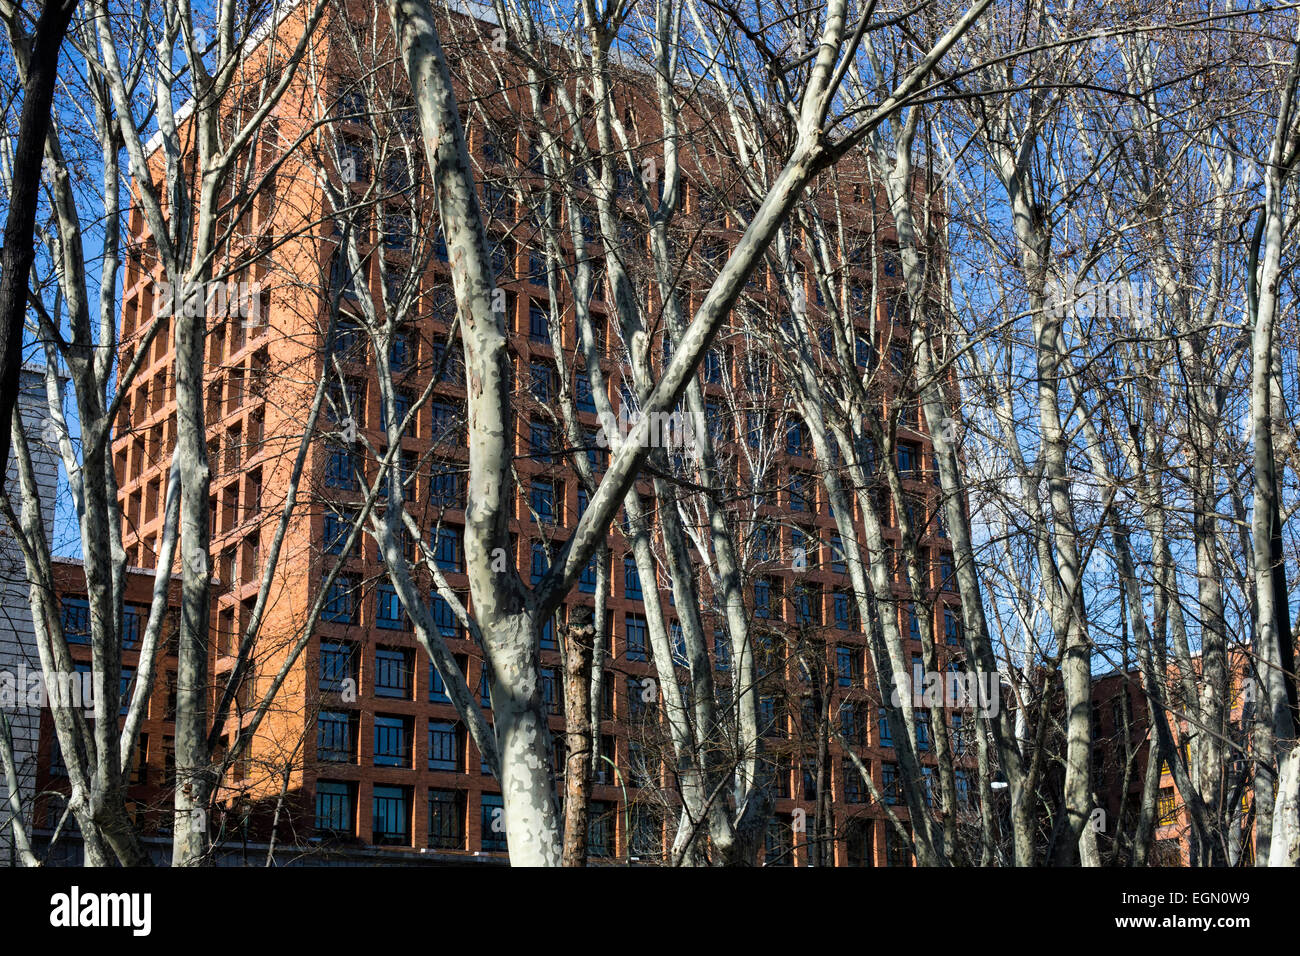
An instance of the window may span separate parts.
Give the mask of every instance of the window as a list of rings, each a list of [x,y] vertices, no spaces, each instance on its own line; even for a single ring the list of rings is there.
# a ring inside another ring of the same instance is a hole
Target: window
[[[447,571],[458,572],[462,571],[461,554],[461,529],[443,525],[436,529],[434,537],[434,556],[437,566],[441,569]]]
[[[483,793],[480,799],[481,817],[480,821],[482,849],[486,851],[507,851],[507,844],[503,797],[499,794]]]
[[[867,719],[864,705],[845,702],[840,708],[840,733],[850,744],[867,745]]]
[[[538,402],[547,403],[551,401],[554,393],[554,373],[550,365],[543,361],[531,361],[530,366],[530,393]]]
[[[851,595],[845,592],[836,592],[833,596],[833,600],[835,620],[835,626],[841,630],[854,630],[855,614],[856,610]]]
[[[443,849],[463,849],[465,841],[464,825],[466,801],[463,792],[447,790],[429,790],[429,811],[428,844],[430,848]]]
[[[731,666],[731,647],[727,636],[721,628],[714,628],[714,655],[716,668],[721,671],[729,670]]]
[[[1177,811],[1175,791],[1173,788],[1161,788],[1158,795],[1157,806],[1158,826],[1165,826],[1177,824]]]
[[[844,782],[845,801],[852,804],[866,802],[866,792],[861,773],[850,758],[846,757],[842,761],[842,774]]]
[[[935,768],[927,766],[922,767],[923,787],[923,797],[925,805],[930,808],[934,807],[936,803],[935,796]]]
[[[963,809],[969,808],[970,804],[970,791],[969,776],[967,771],[962,769],[958,769],[954,771],[955,781],[955,794],[957,806]]]
[[[931,714],[925,710],[918,710],[915,714],[917,741],[918,750],[924,752],[931,748]]]
[[[322,761],[333,762],[355,763],[357,758],[356,746],[357,742],[356,735],[357,715],[349,712],[321,711],[318,716],[317,758]]]
[[[914,603],[908,603],[907,608],[908,632],[908,638],[912,640],[920,640],[921,636],[919,621]]]
[[[531,584],[535,586],[543,579],[549,568],[549,561],[544,544],[540,541],[532,541],[531,546]]]
[[[599,556],[594,554],[583,570],[580,576],[578,585],[580,593],[595,594],[598,587],[598,577],[599,569],[598,564]]]
[[[332,692],[339,692],[344,689],[344,681],[351,681],[351,686],[354,690],[357,685],[357,661],[354,645],[336,642],[321,642],[319,689]]]
[[[64,598],[62,602],[62,624],[67,644],[88,644],[91,637],[90,616],[88,600],[80,598]]]
[[[428,770],[459,772],[464,770],[462,738],[455,723],[430,720],[428,729],[429,743]]]
[[[860,681],[862,672],[862,652],[860,648],[840,646],[836,648],[837,676],[838,685],[842,687],[853,687]]]
[[[629,554],[624,557],[624,575],[625,581],[624,594],[626,600],[643,600],[643,593],[638,570],[633,556]]]
[[[409,768],[411,764],[411,747],[412,743],[411,718],[397,716],[374,715],[374,766],[400,767]]]
[[[461,490],[461,470],[451,462],[435,462],[431,472],[429,491],[430,503],[437,508],[452,508],[459,509],[463,507],[463,496]]]
[[[625,628],[627,647],[626,656],[629,661],[648,661],[648,636],[646,620],[642,615],[626,614],[625,619]]]
[[[532,340],[541,343],[549,343],[550,339],[549,330],[549,318],[547,310],[538,302],[532,301],[529,307],[529,335]]]
[[[459,622],[450,603],[437,592],[432,592],[430,598],[431,614],[435,628],[441,637],[446,638],[459,637]]]
[[[677,666],[688,667],[689,661],[684,636],[684,632],[680,622],[675,621],[670,623],[670,638],[673,660]]]
[[[821,593],[820,589],[817,585],[809,584],[799,584],[794,591],[794,603],[799,624],[819,626],[822,622]]]
[[[402,606],[396,590],[390,582],[381,582],[376,589],[376,624],[379,628],[404,630],[409,628],[409,620]]]
[[[343,549],[355,518],[353,515],[340,513],[332,510],[326,510],[324,517],[324,538],[326,554],[343,555]]]
[[[530,443],[530,453],[535,461],[547,463],[552,461],[552,451],[554,447],[552,428],[547,424],[535,421],[530,423],[529,439]]]
[[[563,709],[562,702],[562,691],[561,680],[558,669],[554,667],[542,667],[541,672],[543,704],[549,714],[556,715],[561,714]]]
[[[373,842],[377,845],[392,845],[399,846],[410,845],[410,802],[408,788],[376,785],[373,791],[373,809],[372,820]]]
[[[411,680],[413,657],[412,651],[396,648],[380,648],[376,650],[375,696],[403,699],[411,699]]]
[[[885,803],[892,805],[898,804],[901,796],[900,786],[901,782],[898,776],[898,766],[893,763],[882,763],[882,797]]]
[[[755,609],[754,616],[760,618],[772,618],[772,583],[770,579],[764,578],[758,578],[754,584]]]
[[[879,708],[878,721],[880,746],[885,747],[893,747],[891,723],[887,711],[884,707]]]
[[[962,715],[955,713],[951,715],[951,729],[953,744],[954,754],[959,757],[965,755],[967,750],[967,744]]]
[[[124,650],[132,650],[136,648],[140,640],[142,622],[147,620],[150,608],[131,605],[124,605],[122,642]]]
[[[335,447],[330,449],[326,464],[325,482],[327,487],[345,490],[357,490],[360,484],[359,479],[359,465],[355,454],[349,449]]]
[[[792,844],[793,834],[792,826],[780,818],[769,821],[765,835],[765,843],[764,866],[793,866],[793,848]]]
[[[646,712],[647,708],[643,695],[643,689],[640,679],[628,675],[626,679],[626,686],[629,716],[633,717],[642,715]]]
[[[910,827],[905,824],[909,832],[909,838],[905,840],[899,836],[892,826],[885,825],[886,864],[891,867],[910,868],[912,864],[912,857],[910,843]]]
[[[545,524],[553,524],[556,519],[556,483],[548,479],[534,479],[531,484],[530,497],[531,517]]]
[[[356,624],[357,610],[354,591],[355,581],[351,576],[338,575],[330,585],[320,617],[327,622],[345,624]]]
[[[920,453],[918,447],[909,443],[903,442],[898,445],[898,467],[901,475],[906,478],[914,477],[915,473],[920,466]]]
[[[588,854],[593,857],[609,857],[613,855],[615,814],[618,806],[613,802],[592,800],[589,811]]]
[[[453,442],[459,442],[461,428],[462,416],[459,407],[451,403],[440,401],[431,401],[429,405],[430,412],[431,438],[434,443]]]
[[[948,645],[959,645],[961,640],[961,624],[956,609],[949,607],[944,609],[944,628],[945,640]]]
[[[348,783],[319,780],[316,785],[315,829],[323,835],[355,836],[354,787]]]
[[[709,350],[705,355],[703,366],[704,382],[711,384],[721,384],[723,377],[723,364],[721,356],[714,350]]]
[[[939,558],[940,586],[941,590],[955,591],[956,587],[953,558],[951,554],[946,552],[941,552]]]

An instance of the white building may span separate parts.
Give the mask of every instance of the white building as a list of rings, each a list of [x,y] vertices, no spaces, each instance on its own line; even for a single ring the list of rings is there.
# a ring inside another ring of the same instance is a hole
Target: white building
[[[16,675],[22,670],[40,672],[40,663],[34,641],[29,586],[21,553],[9,527],[0,519],[0,671]],[[45,440],[42,424],[48,417],[43,368],[26,365],[21,372],[19,404],[40,494],[40,502],[47,538],[53,534],[54,509],[58,478],[58,450]],[[3,716],[9,727],[18,777],[18,795],[25,814],[30,814],[37,763],[40,717],[37,708],[22,706],[21,694],[19,704],[4,709]],[[6,782],[0,773],[0,867],[17,863],[12,832],[10,794]],[[22,508],[15,467],[11,460],[5,484],[17,509]],[[25,823],[31,828],[30,815]]]

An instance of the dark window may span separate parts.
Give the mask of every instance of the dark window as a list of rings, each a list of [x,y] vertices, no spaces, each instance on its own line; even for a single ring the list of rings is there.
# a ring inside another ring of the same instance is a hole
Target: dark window
[[[431,614],[435,628],[443,638],[453,638],[459,636],[459,622],[450,603],[436,592],[432,592],[430,600]]]
[[[373,842],[378,845],[410,845],[410,801],[408,788],[376,785],[373,791],[373,811],[372,820]]]
[[[891,726],[887,710],[883,707],[879,709],[878,722],[879,728],[880,746],[885,747],[893,747]]]
[[[351,576],[338,575],[330,585],[321,614],[323,620],[334,623],[349,624],[356,624],[357,611],[354,588],[356,583]]]
[[[550,339],[549,330],[549,317],[547,309],[537,302],[532,302],[529,308],[529,333],[532,340],[542,343],[549,343]]]
[[[335,447],[330,449],[326,464],[325,482],[328,487],[346,490],[355,490],[359,488],[359,470],[357,456],[349,449]]]
[[[404,699],[411,699],[413,655],[411,651],[397,648],[377,648],[376,656],[375,696]]]
[[[344,682],[350,680],[355,691],[358,671],[355,649],[351,644],[332,642],[321,642],[319,689],[339,693],[344,687]]]
[[[62,624],[67,644],[89,644],[91,634],[89,605],[87,599],[75,598],[64,598],[62,602]]]
[[[431,848],[444,849],[464,849],[465,839],[464,825],[466,801],[463,792],[445,790],[429,790],[429,812],[428,843]]]
[[[638,570],[633,556],[625,554],[624,563],[625,588],[625,599],[632,600],[643,600],[643,593]]]
[[[428,770],[460,772],[464,770],[462,738],[455,723],[430,720],[429,725],[429,747]]]
[[[461,531],[457,528],[446,526],[441,526],[435,531],[434,544],[434,555],[437,566],[443,570],[457,572],[462,571],[461,552]]]
[[[388,629],[409,629],[409,620],[402,606],[396,590],[391,583],[381,582],[376,589],[376,624],[379,628]]]
[[[317,756],[320,761],[355,763],[357,754],[356,749],[356,732],[357,718],[355,714],[347,712],[321,711],[317,719],[318,729]]]
[[[882,763],[882,797],[885,803],[895,805],[899,803],[901,794],[900,783],[897,765],[893,763]]]
[[[556,482],[546,479],[534,479],[531,484],[530,495],[531,518],[535,515],[535,519],[546,524],[553,524],[556,519]]]
[[[507,843],[503,800],[500,794],[483,793],[480,798],[481,812],[480,824],[482,849],[486,851],[507,851]]]
[[[374,720],[374,765],[379,766],[410,768],[412,748],[411,718],[396,716],[375,715]]]
[[[628,614],[625,617],[625,628],[627,644],[626,658],[631,661],[648,661],[648,637],[646,619],[640,615]]]
[[[944,631],[946,643],[950,645],[959,645],[961,641],[961,623],[957,611],[953,608],[944,608]]]
[[[315,828],[319,833],[326,834],[351,836],[355,834],[354,786],[346,783],[318,780],[316,786]]]
[[[846,687],[855,686],[861,678],[862,670],[862,652],[860,648],[840,646],[836,648],[837,662],[837,679],[839,686]]]
[[[861,803],[866,801],[866,792],[861,773],[851,759],[846,757],[842,762],[842,773],[844,781],[845,800],[849,803]]]

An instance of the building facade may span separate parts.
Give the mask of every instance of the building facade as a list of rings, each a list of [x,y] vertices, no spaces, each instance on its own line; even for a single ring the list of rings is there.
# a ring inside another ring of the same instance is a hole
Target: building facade
[[[365,330],[366,302],[387,302],[411,282],[414,304],[389,352],[400,409],[419,406],[398,451],[410,512],[422,529],[433,563],[473,613],[464,565],[466,387],[459,363],[446,248],[433,225],[419,235],[429,192],[418,169],[376,138],[415,128],[399,91],[362,88],[358,66],[329,45],[348,24],[325,31],[329,81],[299,80],[277,108],[257,168],[271,169],[278,147],[323,121],[337,155],[322,162],[337,190],[370,203],[381,185],[380,215],[362,226],[362,272],[350,268],[313,156],[286,163],[235,232],[257,313],[209,319],[206,378],[214,577],[210,671],[218,695],[254,608],[269,546],[290,491],[307,411],[320,378],[335,379],[321,435],[312,441],[258,638],[255,666],[245,680],[226,736],[235,732],[306,634],[306,650],[294,660],[248,757],[225,784],[223,806],[279,807],[277,838],[308,854],[338,850],[495,859],[505,852],[500,793],[422,650],[368,536],[345,552],[342,540],[386,449],[382,380]],[[760,348],[739,335],[724,336],[699,373],[706,399],[717,412],[726,467],[748,475],[744,443],[773,447],[770,491],[742,532],[756,556],[747,592],[765,660],[759,707],[775,812],[763,857],[769,865],[808,862],[811,819],[837,865],[911,865],[838,742],[815,740],[817,724],[828,714],[866,763],[879,790],[905,819],[889,723],[884,717],[832,517],[805,432],[776,406],[738,415],[736,397],[778,392]],[[466,117],[515,361],[518,494],[512,528],[519,575],[536,580],[587,504],[570,456],[584,452],[598,473],[605,464],[596,436],[600,428],[577,348],[570,291],[555,281],[518,186],[544,192],[528,123],[485,123]],[[609,861],[660,860],[676,819],[646,632],[645,597],[660,590],[670,633],[679,634],[666,581],[642,581],[618,526],[609,532],[608,629],[598,734],[603,761],[593,791],[591,854]],[[126,395],[114,449],[129,564],[155,567],[168,467],[176,436],[172,303],[138,208],[130,219],[131,248],[123,286],[122,349],[131,350],[156,317],[164,316],[145,364]],[[943,668],[958,655],[960,618],[928,441],[917,415],[900,427],[900,466],[933,576],[930,604],[914,609],[902,574],[896,575],[897,613],[915,668],[921,659],[917,613],[932,616]],[[679,291],[697,304],[714,257],[741,233],[736,217],[716,212],[703,169],[687,169],[682,221],[708,233]],[[905,365],[909,334],[884,295],[873,306],[855,299],[860,362]],[[595,570],[583,577],[541,639],[543,691],[557,741],[563,729],[559,635],[573,609],[595,602]],[[612,405],[634,406],[626,356],[603,282],[590,303]],[[445,603],[432,595],[434,620],[485,710],[490,706],[482,655]],[[580,452],[564,447],[552,413],[559,365],[571,372],[580,427],[594,440]],[[953,711],[949,728],[934,728],[918,713],[927,792],[935,802],[933,733],[948,733],[961,752],[963,713]],[[142,775],[167,783],[165,723],[142,751]],[[862,287],[901,288],[893,259],[856,264]],[[820,679],[783,649],[793,636],[821,654]],[[750,297],[759,306],[778,297],[771,275],[759,275]],[[868,191],[853,200],[860,221],[883,221]],[[721,687],[729,684],[726,647],[718,643],[713,663]],[[972,760],[962,754],[957,797],[968,800]],[[550,330],[552,301],[564,320],[557,347]],[[878,233],[886,247],[895,240],[886,221]],[[624,216],[635,234],[637,215],[629,202]],[[638,488],[654,511],[650,484]]]

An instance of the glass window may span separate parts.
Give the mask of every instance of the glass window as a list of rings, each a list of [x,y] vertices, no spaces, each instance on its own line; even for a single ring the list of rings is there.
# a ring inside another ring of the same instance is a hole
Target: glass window
[[[354,590],[355,582],[352,577],[345,575],[338,575],[330,585],[320,617],[327,622],[346,624],[356,624],[357,611]]]
[[[386,629],[409,629],[409,620],[402,606],[396,590],[391,583],[381,582],[376,589],[376,623],[378,627]]]
[[[444,571],[461,572],[462,566],[461,529],[454,527],[442,525],[436,529],[434,537],[434,556],[437,566]]]
[[[319,689],[337,693],[343,689],[344,681],[350,680],[355,690],[357,677],[357,663],[354,647],[350,644],[335,642],[321,642]]]
[[[462,738],[458,731],[457,725],[451,722],[430,720],[429,725],[429,747],[428,770],[459,772],[463,770],[462,748],[461,744]]]
[[[411,730],[410,717],[375,715],[374,720],[374,766],[403,767],[411,767]]]
[[[376,653],[376,663],[375,692],[376,696],[404,699],[411,699],[411,675],[413,654],[407,650],[395,648],[377,648]]]
[[[430,848],[445,849],[464,849],[465,839],[464,825],[466,800],[462,792],[447,790],[429,790],[429,812],[428,843]]]
[[[350,712],[322,711],[317,716],[318,731],[317,756],[320,761],[354,763],[356,759],[356,716]]]
[[[507,847],[503,797],[499,794],[483,793],[480,798],[481,814],[480,824],[482,849],[486,851],[506,851]]]
[[[410,845],[410,802],[407,787],[377,786],[373,790],[373,809],[372,820],[373,842],[378,845]]]
[[[648,661],[648,636],[646,620],[641,616],[628,613],[625,617],[625,629],[627,644],[626,658],[631,661]]]
[[[316,786],[315,829],[323,834],[346,835],[350,836],[355,834],[355,817],[352,785],[340,782],[318,780]]]
[[[64,598],[62,602],[62,624],[67,644],[89,644],[91,635],[90,616],[88,600],[80,598]]]

